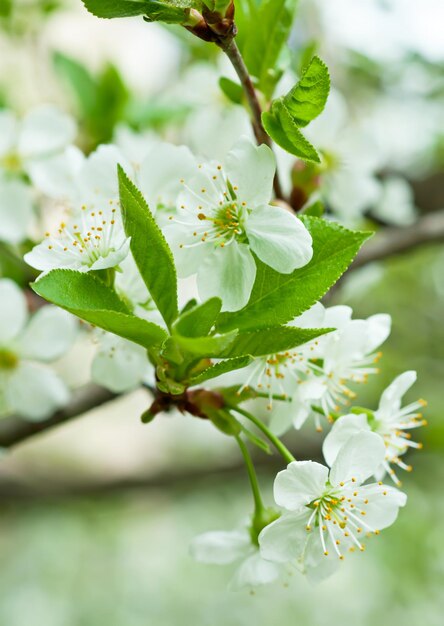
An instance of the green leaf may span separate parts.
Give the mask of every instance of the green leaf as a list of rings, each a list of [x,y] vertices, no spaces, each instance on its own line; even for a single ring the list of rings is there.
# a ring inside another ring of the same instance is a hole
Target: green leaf
[[[160,327],[150,322],[132,315],[114,291],[103,282],[90,273],[83,273],[72,270],[54,270],[39,278],[32,286],[33,290],[42,297],[82,319],[109,332],[113,333],[148,348],[157,345],[161,345],[167,337],[167,333]]]
[[[283,103],[292,117],[294,123],[299,127],[304,127],[311,121],[317,117],[324,109],[330,90],[330,81],[328,69],[325,64],[319,57],[315,56],[306,68],[297,84],[283,97]]]
[[[327,221],[321,218],[302,216],[302,220],[313,237],[313,257],[309,264],[286,275],[280,274],[257,260],[257,273],[250,300],[244,308],[237,312],[220,314],[217,326],[219,330],[224,331],[236,328],[244,330],[251,330],[286,324],[321,299],[330,288],[340,277],[351,263],[362,245],[373,233],[349,230],[336,223]]]
[[[210,366],[198,375],[189,380],[189,385],[192,386],[200,384],[206,381],[217,377],[232,371],[246,367],[251,363],[252,359],[249,356],[239,357],[240,358],[227,359]],[[237,385],[236,389],[238,389]]]
[[[198,305],[182,314],[174,325],[174,332],[184,337],[191,337],[189,338],[202,337],[208,335],[213,327],[222,307],[222,302],[220,298],[215,297],[208,300],[202,304]]]
[[[262,356],[274,354],[287,351],[314,339],[319,336],[329,332],[334,329],[311,329],[281,326],[277,326],[249,332],[241,332],[237,335],[235,343],[224,352],[221,356],[231,358],[245,355],[256,356]]]
[[[250,72],[257,80],[257,85],[267,98],[271,98],[275,87],[282,74],[282,70],[277,66],[284,46],[289,36],[293,22],[297,4],[297,0],[263,0],[258,9],[251,7],[249,12],[254,15],[248,23],[248,32],[243,51],[245,62]]]
[[[242,104],[243,98],[243,90],[241,86],[236,82],[232,80],[222,76],[219,80],[219,85],[221,89],[225,95],[229,100],[235,104]]]
[[[180,23],[187,20],[189,10],[197,3],[186,0],[113,0],[82,0],[86,8],[93,14],[98,17],[107,18],[128,17],[142,15],[147,16],[150,21],[163,21],[169,23]]]
[[[148,206],[140,192],[126,175],[122,168],[118,166],[119,187],[121,207],[125,232],[131,239],[130,245],[133,256],[140,273],[147,287],[163,318],[169,327],[179,315],[177,296],[177,275],[172,253]]]
[[[291,154],[306,161],[311,161],[317,163],[321,163],[320,158],[316,150],[308,140],[303,135],[293,120],[291,115],[281,100],[273,101],[270,111],[262,113],[262,122],[265,130],[275,143]]]
[[[234,340],[237,334],[237,331],[232,331],[226,334],[215,335],[206,337],[194,337],[192,338],[175,335],[168,340],[173,342],[182,349],[183,352],[195,358],[219,357]]]
[[[302,159],[319,163],[320,159],[315,149],[304,136],[299,129],[305,126],[322,112],[327,100],[330,88],[330,82],[328,70],[326,66],[316,55],[305,70],[297,84],[284,96],[274,101],[269,111],[262,114],[262,120],[265,130],[275,142],[288,152]]]

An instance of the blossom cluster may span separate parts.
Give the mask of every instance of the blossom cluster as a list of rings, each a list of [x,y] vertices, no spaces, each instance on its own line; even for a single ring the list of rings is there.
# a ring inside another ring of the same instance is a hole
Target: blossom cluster
[[[61,124],[51,123],[57,138],[40,121],[37,129],[25,119],[21,132],[5,116],[3,123],[11,136],[5,144],[2,163],[8,177],[19,171],[15,184],[31,188],[51,203],[54,217],[42,237],[36,237],[24,257],[29,266],[41,272],[36,286],[55,270],[70,270],[66,275],[93,276],[93,284],[105,288],[113,304],[110,317],[119,319],[120,336],[109,333],[109,322],[91,333],[98,347],[92,366],[91,379],[119,393],[143,384],[158,388],[170,403],[194,386],[192,372],[222,365],[228,356],[220,346],[230,346],[238,332],[221,334],[215,326],[215,317],[204,322],[206,330],[182,336],[177,329],[187,312],[216,301],[216,315],[229,316],[245,309],[253,296],[259,272],[265,271],[284,279],[310,263],[314,255],[314,239],[305,222],[273,199],[276,162],[270,147],[254,145],[247,137],[241,137],[221,162],[202,159],[187,148],[151,138],[132,142],[127,136],[113,144],[103,145],[87,156],[70,143],[71,138],[56,112],[51,113]],[[314,331],[315,340],[291,343],[295,348],[264,355],[263,351],[241,353],[247,361],[226,370],[234,381],[234,405],[218,405],[226,378],[217,375],[212,382],[219,395],[207,415],[225,433],[235,436],[245,457],[240,431],[256,443],[260,440],[233,416],[250,414],[238,406],[244,398],[259,410],[265,400],[267,417],[259,427],[283,454],[288,465],[274,480],[275,509],[264,509],[256,492],[256,508],[252,521],[238,531],[207,533],[193,541],[192,552],[199,561],[219,563],[240,562],[232,585],[239,587],[267,583],[289,575],[296,568],[315,581],[330,576],[348,552],[364,550],[364,535],[375,535],[393,523],[406,498],[399,488],[398,469],[411,470],[402,457],[411,449],[422,445],[412,440],[409,431],[424,424],[421,400],[402,407],[402,397],[415,380],[415,372],[400,374],[384,392],[375,411],[354,405],[358,386],[378,371],[379,349],[390,333],[391,318],[383,313],[355,320],[350,306],[325,306],[312,298],[301,309],[305,313],[274,327],[281,333]],[[5,303],[0,336],[0,396],[4,411],[17,412],[30,419],[40,419],[66,403],[69,391],[53,371],[34,363],[53,361],[67,351],[75,336],[76,324],[70,314],[44,306],[28,322],[24,295],[13,283],[5,279],[0,286]],[[139,260],[126,226],[120,184],[122,171],[141,210],[153,220],[156,233],[179,279],[179,299],[187,304],[170,324],[141,270],[139,263],[151,254],[148,238]],[[326,465],[311,461],[296,461],[277,439],[293,426],[297,430],[312,417],[318,430],[331,425],[322,447]],[[130,322],[165,339],[155,350],[123,327]],[[99,308],[94,319],[98,326],[106,310]],[[193,405],[193,415],[202,416],[203,407]],[[182,380],[173,367],[184,364]],[[387,473],[396,487],[381,482]],[[81,305],[77,316],[88,320]],[[29,396],[30,380],[37,389]],[[9,242],[23,241],[23,233]],[[187,348],[192,353],[187,365]]]

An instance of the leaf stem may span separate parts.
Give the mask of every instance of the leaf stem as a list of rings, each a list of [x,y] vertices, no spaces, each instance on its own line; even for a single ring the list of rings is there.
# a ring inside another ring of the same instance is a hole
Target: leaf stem
[[[249,478],[255,506],[255,511],[254,513],[255,517],[259,516],[264,509],[262,498],[255,468],[250,454],[246,445],[240,436],[236,436],[236,439],[244,459]]]
[[[220,46],[228,57],[238,76],[247,99],[252,115],[252,124],[254,133],[258,144],[265,144],[271,147],[271,141],[264,128],[261,120],[262,110],[258,97],[247,68],[234,38],[232,38],[226,43],[221,43]],[[284,199],[284,195],[282,189],[277,171],[274,178],[274,190],[277,199]]]
[[[248,419],[257,426],[257,428],[261,430],[275,447],[287,463],[290,463],[296,460],[295,458],[278,437],[272,433],[264,423],[253,415],[247,411],[238,407],[228,407],[236,412],[242,415]]]

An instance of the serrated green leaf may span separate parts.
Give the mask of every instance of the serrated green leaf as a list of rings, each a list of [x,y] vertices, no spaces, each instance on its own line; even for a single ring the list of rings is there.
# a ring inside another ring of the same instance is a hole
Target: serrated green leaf
[[[153,21],[163,21],[169,23],[180,23],[186,20],[188,16],[188,9],[193,7],[196,3],[191,0],[81,0],[88,10],[97,17],[106,18],[131,17],[132,16],[144,15]]]
[[[114,291],[102,281],[91,274],[62,269],[52,271],[42,277],[32,285],[33,290],[42,297],[82,319],[107,331],[139,344],[147,348],[157,345],[162,345],[168,334],[160,327],[150,322],[132,315]]]
[[[234,343],[221,356],[231,358],[245,355],[256,356],[264,356],[286,351],[308,342],[326,333],[330,332],[334,329],[311,329],[281,326],[271,327],[249,332],[239,332]]]
[[[163,318],[169,327],[179,315],[177,296],[177,275],[172,253],[148,206],[139,190],[128,178],[122,168],[118,165],[118,171],[121,209],[125,231],[128,237],[131,237],[130,247],[135,261],[141,275],[147,287]]]
[[[208,300],[202,304],[198,305],[191,309],[181,314],[174,326],[174,332],[184,337],[205,337],[211,331],[220,312],[222,306],[222,302],[220,298],[215,297]]]
[[[315,56],[304,71],[299,81],[283,98],[283,103],[290,114],[297,127],[304,127],[311,121],[317,117],[324,109],[330,90],[330,81],[328,69],[325,64],[319,57]]]
[[[241,104],[243,100],[243,90],[241,86],[236,82],[232,80],[222,76],[219,80],[219,85],[222,91],[229,100],[235,104]]]
[[[250,12],[254,13],[254,18],[248,22],[248,32],[244,45],[243,52],[245,61],[250,73],[257,79],[257,85],[267,98],[271,98],[275,87],[283,72],[278,66],[278,62],[291,30],[298,0],[264,0],[257,9],[250,7]]]
[[[336,223],[327,221],[321,218],[302,216],[302,220],[312,235],[313,241],[313,257],[309,264],[286,275],[280,274],[257,260],[257,273],[250,300],[244,308],[237,312],[220,314],[217,326],[222,331],[238,328],[244,330],[254,330],[287,323],[306,310],[323,297],[330,288],[339,278],[351,263],[362,245],[373,233],[349,230]]]
[[[281,100],[273,102],[270,112],[262,112],[262,122],[265,130],[275,143],[291,154],[303,160],[320,163],[320,158],[316,150],[312,145],[305,137],[294,122],[292,117]]]
[[[330,82],[328,70],[326,66],[316,55],[305,70],[297,84],[284,96],[274,101],[269,111],[262,113],[262,120],[265,130],[274,141],[288,152],[304,160],[319,163],[320,159],[316,150],[301,132],[299,128],[304,127],[321,113],[325,106],[330,88]]]
[[[214,378],[235,370],[244,368],[250,364],[252,360],[249,356],[239,357],[240,358],[227,359],[210,366],[198,375],[190,379],[189,384],[191,386],[197,385]]]

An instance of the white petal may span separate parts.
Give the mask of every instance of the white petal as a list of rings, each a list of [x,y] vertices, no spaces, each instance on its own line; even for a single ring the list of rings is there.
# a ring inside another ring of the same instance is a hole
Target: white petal
[[[305,265],[311,260],[313,253],[311,235],[300,220],[281,207],[269,206],[260,206],[253,210],[246,220],[246,231],[251,249],[255,252],[259,259],[277,271],[283,273],[289,273],[296,269]]]
[[[295,318],[290,322],[286,325],[295,327],[306,328],[321,328],[324,324],[325,312],[325,308],[321,302],[317,302],[309,309],[300,315]]]
[[[162,229],[164,235],[173,253],[175,259],[178,276],[182,278],[195,274],[198,270],[204,258],[212,252],[212,244],[204,244],[193,247],[186,247],[186,245],[195,243],[195,239],[192,235],[196,223],[189,219],[189,223],[183,225],[173,222],[169,222],[166,227]]]
[[[174,145],[166,143],[158,143],[147,155],[141,164],[138,176],[139,187],[153,213],[159,204],[171,207],[175,206],[176,199],[183,187],[181,180],[188,180],[197,172],[197,164],[195,158],[187,147]]]
[[[86,159],[79,173],[79,183],[83,196],[84,203],[99,203],[114,199],[118,197],[118,188],[117,165],[121,164],[127,175],[131,176],[132,172],[131,166],[117,147],[113,145],[102,145]]]
[[[339,329],[343,328],[346,324],[350,322],[352,317],[353,312],[351,307],[344,305],[336,305],[325,309],[325,313],[324,322],[325,327],[330,327]]]
[[[11,279],[0,279],[0,343],[4,344],[16,338],[25,325],[28,315],[27,305],[25,297],[19,287]]]
[[[242,137],[227,155],[225,171],[231,183],[235,190],[239,202],[246,202],[247,206],[251,209],[262,204],[268,204],[272,196],[273,181],[276,169],[275,159],[273,153],[266,145],[256,146],[246,137]]]
[[[303,554],[309,533],[306,529],[307,523],[310,517],[311,513],[310,509],[305,509],[298,513],[287,513],[264,528],[259,535],[259,540],[261,555],[266,559],[276,562],[285,562],[300,558]]]
[[[50,362],[62,356],[73,344],[78,326],[74,317],[68,313],[52,306],[45,306],[38,311],[33,316],[19,339],[19,353],[22,359],[33,359]]]
[[[28,186],[19,181],[12,181],[0,180],[0,240],[13,244],[17,244],[26,239],[33,220],[33,209],[32,196]]]
[[[21,126],[18,145],[18,152],[25,158],[37,158],[47,156],[62,150],[75,139],[76,131],[76,126],[74,120],[54,107],[45,105],[32,110],[24,119]]]
[[[308,579],[311,583],[316,584],[324,580],[333,574],[339,567],[340,561],[335,551],[331,548],[325,556],[318,531],[312,530],[309,534],[309,538],[307,542],[306,549],[303,558],[303,569],[306,574]]]
[[[131,342],[107,334],[100,342],[99,350],[93,361],[91,373],[93,381],[107,388],[116,393],[120,393],[134,388],[139,385],[146,377],[150,368],[145,349]]]
[[[288,510],[296,510],[309,503],[321,495],[324,490],[328,475],[328,469],[324,466],[318,463],[311,461],[291,462],[286,469],[278,473],[274,483],[274,497],[277,504]]]
[[[360,496],[368,499],[368,504],[361,506],[366,514],[362,519],[373,531],[377,530],[381,530],[393,524],[397,517],[399,508],[405,506],[407,499],[406,494],[392,487],[385,485],[364,485],[359,489]]]
[[[7,402],[11,410],[31,421],[38,421],[50,415],[56,410],[64,406],[69,400],[69,392],[65,384],[50,368],[22,362],[10,377],[7,386]]]
[[[238,568],[229,586],[230,590],[236,591],[248,587],[256,587],[274,582],[279,576],[281,572],[281,567],[275,563],[263,559],[258,550],[255,553],[245,559]]]
[[[211,531],[203,534],[195,538],[191,543],[190,550],[193,558],[200,562],[206,563],[223,564],[231,563],[245,556],[251,548],[251,539],[247,530],[235,530],[233,531]]]
[[[376,471],[385,458],[385,447],[382,438],[377,434],[370,432],[361,432],[350,437],[340,450],[332,466],[330,473],[330,482],[335,486],[342,482],[346,483],[354,478],[357,485],[363,482]]]
[[[63,250],[55,247],[50,250],[48,246],[53,244],[47,242],[51,240],[48,239],[35,246],[31,251],[24,255],[25,262],[36,269],[47,272],[52,269],[75,269],[79,270],[82,266],[82,259],[80,253],[77,255],[66,254]]]
[[[388,337],[391,331],[391,317],[387,314],[377,314],[369,317],[367,321],[368,328],[367,333],[367,342],[365,347],[366,353],[371,353],[381,345]]]
[[[211,254],[207,254],[203,259],[198,271],[197,280],[199,295],[204,301],[214,296],[221,297],[223,304],[222,311],[237,311],[246,305],[249,299],[256,275],[256,266],[252,255],[247,245],[233,242],[223,248],[219,247],[215,248]]]
[[[363,431],[370,431],[371,429],[369,425],[365,414],[349,414],[340,417],[334,424],[324,441],[322,449],[325,460],[331,468],[342,446],[349,440],[351,436]]]
[[[68,199],[72,202],[76,202],[78,193],[77,184],[77,177],[85,161],[83,153],[76,146],[68,146],[64,152],[45,159],[33,161],[28,165],[28,172],[35,187],[51,198],[58,199]]]
[[[18,125],[16,116],[10,111],[6,110],[2,110],[0,113],[0,155],[3,156],[11,152],[13,152],[16,146]]]
[[[416,380],[417,376],[415,371],[407,371],[394,379],[390,385],[386,388],[382,394],[380,399],[378,412],[389,413],[399,410],[401,403],[401,399],[408,389],[413,385]]]

